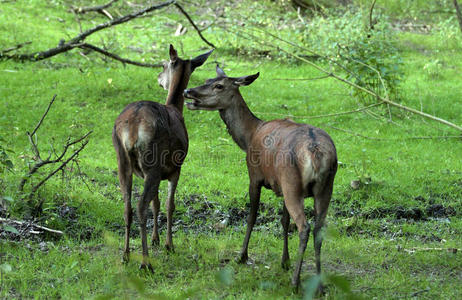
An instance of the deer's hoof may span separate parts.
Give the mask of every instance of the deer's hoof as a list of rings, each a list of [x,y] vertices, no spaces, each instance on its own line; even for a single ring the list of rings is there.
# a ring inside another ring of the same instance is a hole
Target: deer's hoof
[[[127,264],[129,261],[129,253],[127,252],[125,252],[122,257],[122,262],[123,264]]]
[[[246,264],[248,260],[248,254],[246,253],[241,253],[241,255],[237,258],[237,262],[240,264]]]
[[[325,295],[325,289],[323,284],[321,283],[320,283],[317,290],[318,295],[321,296]]]
[[[169,244],[165,244],[165,249],[166,247],[167,252],[172,253],[176,252],[174,250],[174,249],[173,245]]]
[[[300,280],[297,276],[296,278],[294,277],[293,276],[291,283],[293,287],[295,292],[298,293],[300,284]]]
[[[283,260],[282,259],[281,264],[282,269],[286,270],[286,271],[290,269],[290,263],[289,259],[285,259],[287,260]]]
[[[151,264],[149,263],[141,263],[139,269],[141,270],[148,271],[152,273],[154,273],[154,270]]]
[[[159,246],[160,242],[159,244],[159,238],[152,238],[151,241],[151,246],[155,247]]]

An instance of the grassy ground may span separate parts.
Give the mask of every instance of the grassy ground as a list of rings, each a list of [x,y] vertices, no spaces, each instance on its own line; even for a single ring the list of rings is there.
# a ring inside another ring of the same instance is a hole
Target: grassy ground
[[[77,136],[93,130],[90,143],[79,157],[82,176],[74,165],[44,185],[33,202],[43,201],[43,212],[37,217],[40,224],[67,232],[63,239],[44,238],[2,239],[0,253],[2,266],[0,298],[135,298],[152,296],[156,298],[300,298],[303,294],[295,294],[289,284],[290,272],[283,271],[279,265],[282,246],[278,211],[282,201],[267,190],[262,193],[262,216],[250,243],[251,265],[239,265],[234,262],[243,240],[248,180],[244,154],[233,142],[216,112],[184,112],[190,139],[190,152],[183,167],[176,198],[175,254],[169,254],[162,248],[151,251],[154,275],[139,273],[136,258],[127,266],[120,265],[123,227],[123,206],[118,188],[116,161],[111,139],[112,124],[124,106],[133,101],[142,99],[163,102],[167,94],[156,83],[157,71],[102,61],[96,54],[87,54],[88,60],[76,51],[39,63],[0,62],[0,134],[6,141],[3,146],[12,149],[13,171],[0,174],[1,195],[13,198],[7,209],[13,218],[27,218],[27,206],[15,189],[32,156],[25,132],[33,129],[54,93],[58,95],[52,110],[38,133],[39,148],[46,154],[52,142],[59,144],[69,136]],[[289,116],[296,121],[309,123],[327,130],[336,143],[340,162],[323,250],[323,266],[326,274],[343,276],[354,293],[367,299],[426,298],[456,299],[461,297],[462,261],[460,252],[453,253],[445,249],[462,248],[462,149],[460,139],[418,139],[414,137],[453,135],[460,133],[434,122],[392,108],[392,123],[385,108],[377,108],[359,113],[320,118],[309,117],[357,109],[364,105],[347,87],[331,78],[312,81],[293,81],[275,79],[319,77],[319,73],[308,66],[277,55],[262,56],[252,48],[244,54],[235,47],[246,43],[212,26],[203,33],[219,46],[207,63],[193,74],[189,86],[195,86],[213,76],[217,61],[232,77],[260,72],[260,79],[240,91],[256,115],[266,120]],[[397,32],[397,48],[403,59],[404,75],[399,89],[401,102],[461,125],[462,105],[460,101],[462,57],[460,45],[445,40],[440,29],[429,33]],[[156,62],[167,57],[168,43],[173,43],[184,57],[192,57],[206,50],[191,27],[185,36],[173,37],[179,17],[173,8],[148,18],[143,18],[96,35],[89,40],[98,45],[103,42],[112,50],[125,57]],[[33,42],[25,51],[41,50],[55,45],[59,39],[72,37],[79,31],[74,16],[66,11],[67,1],[29,1],[25,4],[14,2],[0,3],[0,49],[29,40]],[[314,273],[311,239],[301,279],[307,282]],[[329,284],[325,298],[332,299],[346,297],[339,282]],[[282,9],[264,0],[266,12],[257,15],[264,20],[273,18]],[[83,26],[89,27],[105,20],[93,15],[84,17]],[[368,178],[372,181],[353,191],[350,181]],[[290,252],[294,259],[298,242],[297,234],[291,233]],[[133,253],[140,253],[140,243],[135,225]],[[185,1],[185,7],[201,16],[201,8]],[[396,9],[388,12],[394,18],[403,18],[405,14]],[[141,191],[142,181],[136,178],[135,200]],[[167,194],[164,182],[159,190],[163,200]],[[150,50],[141,54],[127,46]],[[128,7],[118,4],[117,8],[122,14]],[[239,1],[240,8],[250,5],[249,1]],[[312,207],[312,199],[306,199],[306,208]],[[228,218],[231,225],[219,225]],[[399,1],[392,1],[392,10]]]

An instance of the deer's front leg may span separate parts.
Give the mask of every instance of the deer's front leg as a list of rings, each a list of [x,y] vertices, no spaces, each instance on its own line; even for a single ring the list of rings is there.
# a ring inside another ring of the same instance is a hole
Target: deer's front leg
[[[260,183],[252,182],[252,179],[249,186],[250,206],[250,212],[247,219],[247,228],[245,237],[241,251],[239,261],[241,263],[245,263],[248,259],[248,245],[250,238],[256,219],[260,200],[261,187]]]

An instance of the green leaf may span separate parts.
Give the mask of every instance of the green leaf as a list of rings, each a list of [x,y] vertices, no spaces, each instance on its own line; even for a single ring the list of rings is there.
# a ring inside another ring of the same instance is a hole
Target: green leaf
[[[14,227],[8,225],[4,225],[3,230],[14,233],[14,234],[18,234],[18,235],[20,234],[18,230]]]

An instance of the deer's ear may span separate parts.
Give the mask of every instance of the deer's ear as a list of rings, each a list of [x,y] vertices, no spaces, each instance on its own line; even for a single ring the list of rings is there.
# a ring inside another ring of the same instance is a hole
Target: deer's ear
[[[177,52],[173,46],[174,45],[170,44],[169,52],[170,56],[170,60],[173,62],[177,60],[178,56]]]
[[[249,85],[259,77],[259,71],[258,73],[251,75],[239,77],[235,79],[233,83],[236,85],[241,86],[245,86]]]
[[[213,49],[209,51],[196,57],[191,60],[191,69],[193,70],[198,67],[202,65],[207,59],[211,53],[212,53],[214,49]]]
[[[222,71],[224,70],[220,68],[218,64],[217,63],[216,70],[217,77],[226,77],[226,75],[224,71]]]

